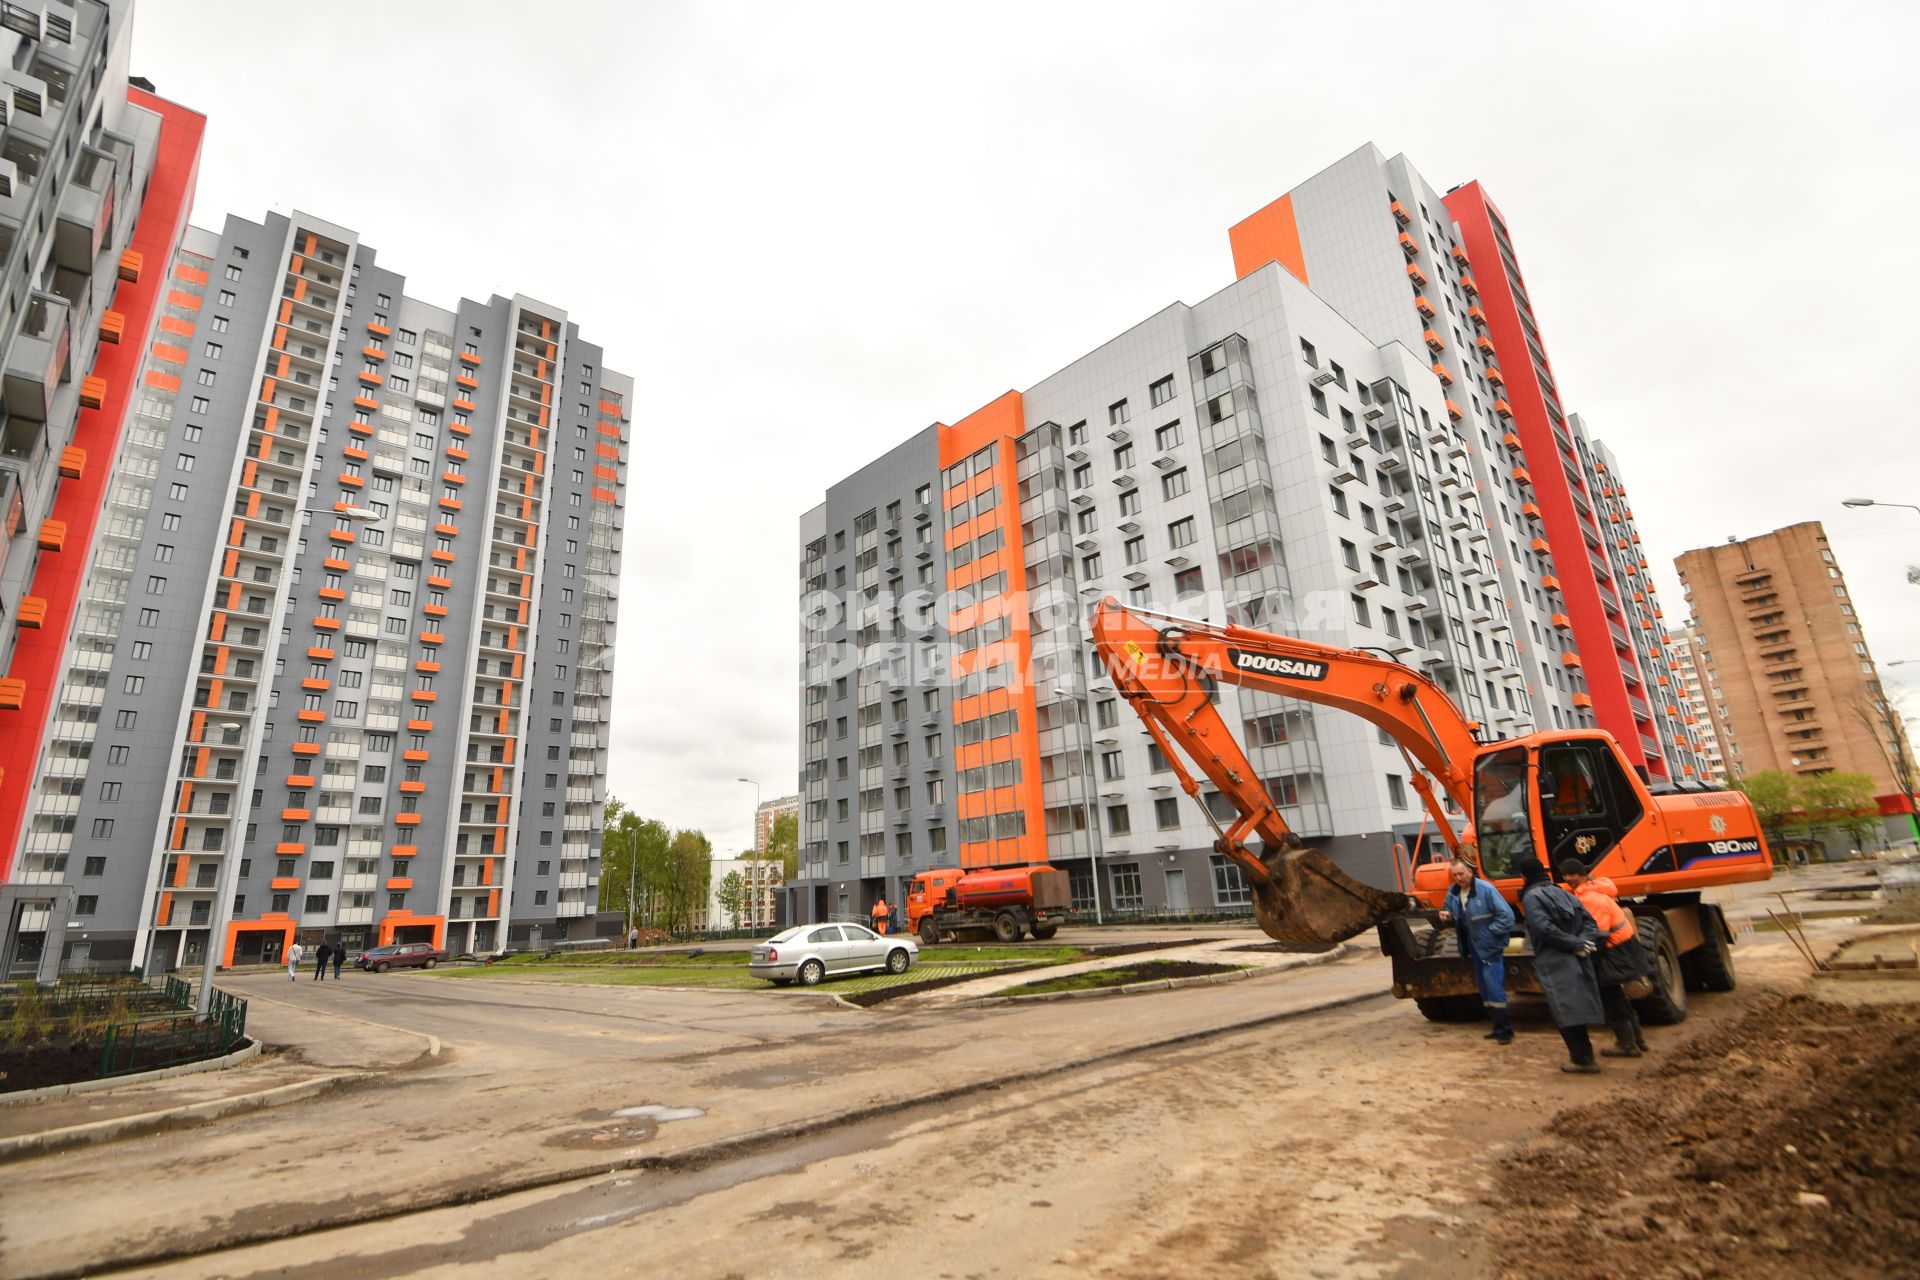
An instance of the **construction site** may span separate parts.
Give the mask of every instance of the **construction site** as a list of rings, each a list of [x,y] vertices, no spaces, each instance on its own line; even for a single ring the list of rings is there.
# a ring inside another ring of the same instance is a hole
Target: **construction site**
[[[918,1270],[947,1275],[1434,1277],[1805,1276],[1911,1275],[1920,1235],[1910,1196],[1920,1141],[1906,1093],[1920,1058],[1911,866],[1825,866],[1712,893],[1736,931],[1737,988],[1689,995],[1685,1022],[1648,1029],[1649,1052],[1582,1078],[1556,1070],[1565,1053],[1543,1009],[1517,1003],[1512,1044],[1488,1043],[1479,1024],[1431,1021],[1387,991],[1392,968],[1371,935],[1326,951],[1282,947],[1245,928],[1065,930],[1058,941],[1116,953],[1037,969],[1023,965],[866,1007],[826,989],[710,991],[623,981],[610,961],[563,972],[441,969],[290,986],[278,972],[236,976],[268,1052],[228,1070],[0,1107],[0,1272],[10,1276],[371,1276],[629,1270],[683,1277]],[[1084,974],[1156,960],[1217,965],[1208,975],[1028,995],[1006,994],[1042,974]]]

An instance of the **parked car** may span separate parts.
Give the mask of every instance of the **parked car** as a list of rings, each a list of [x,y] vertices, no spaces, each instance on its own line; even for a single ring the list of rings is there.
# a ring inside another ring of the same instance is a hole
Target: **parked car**
[[[896,974],[905,973],[918,955],[918,942],[906,935],[883,936],[863,926],[849,923],[805,925],[789,929],[752,948],[748,973],[782,986],[797,982],[805,986],[816,985],[828,976],[878,970]]]
[[[428,943],[403,943],[376,947],[360,954],[355,961],[356,968],[381,974],[393,968],[419,967],[429,969],[447,958],[447,952]]]

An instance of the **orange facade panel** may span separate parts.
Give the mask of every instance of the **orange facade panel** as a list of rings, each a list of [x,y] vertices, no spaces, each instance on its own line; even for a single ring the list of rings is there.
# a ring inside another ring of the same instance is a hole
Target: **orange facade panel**
[[[1236,278],[1244,278],[1270,262],[1275,263],[1304,283],[1310,283],[1301,240],[1290,194],[1281,197],[1229,229]]]

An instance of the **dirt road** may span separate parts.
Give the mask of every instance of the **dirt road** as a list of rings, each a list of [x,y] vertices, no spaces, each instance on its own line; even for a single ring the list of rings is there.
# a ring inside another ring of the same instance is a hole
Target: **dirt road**
[[[1560,1040],[1543,1021],[1524,1021],[1517,1044],[1502,1050],[1465,1028],[1430,1026],[1400,1002],[1368,1002],[1047,1078],[945,1106],[914,1109],[693,1171],[634,1171],[193,1260],[143,1275],[326,1277],[603,1272],[645,1261],[647,1275],[683,1277],[913,1273],[946,1278],[1035,1275],[1480,1279],[1487,1276],[1716,1275],[1713,1269],[1678,1270],[1631,1213],[1611,1206],[1661,1194],[1580,1158],[1599,1125],[1647,1122],[1725,1126],[1710,1104],[1746,1077],[1778,1030],[1779,993],[1803,985],[1785,948],[1753,947],[1740,993],[1698,1002],[1686,1029],[1654,1030],[1652,1058],[1609,1065],[1600,1078],[1563,1076]],[[1782,1276],[1795,1267],[1796,1235],[1737,1274]],[[1823,1027],[1849,1024],[1849,1013],[1824,1013],[1796,1028],[1807,1062],[1819,1055]],[[1600,1255],[1586,1247],[1598,1209],[1619,1234]],[[1170,993],[1122,1001],[1129,1019],[1147,1018]],[[1857,1229],[1852,1206],[1835,1197],[1826,1227]],[[1726,1208],[1739,1206],[1745,1183],[1725,1183]],[[1868,1177],[1893,1176],[1910,1145]],[[1569,1271],[1569,1258],[1600,1258],[1588,1271]]]

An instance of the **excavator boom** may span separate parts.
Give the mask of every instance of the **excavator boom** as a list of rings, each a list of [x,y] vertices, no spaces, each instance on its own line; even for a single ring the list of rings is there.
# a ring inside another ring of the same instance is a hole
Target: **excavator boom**
[[[1200,799],[1200,784],[1182,761],[1191,761],[1233,805],[1238,816],[1224,828],[1202,802],[1217,832],[1216,851],[1242,865],[1253,888],[1256,920],[1275,939],[1298,943],[1328,943],[1348,938],[1411,909],[1409,898],[1369,886],[1348,875],[1323,853],[1301,846],[1211,699],[1215,683],[1233,684],[1352,711],[1386,731],[1407,755],[1414,786],[1451,849],[1458,841],[1431,777],[1463,811],[1470,805],[1476,743],[1472,727],[1442,690],[1418,673],[1386,658],[1235,626],[1221,627],[1128,609],[1109,597],[1098,606],[1092,628],[1095,649],[1119,693],[1142,719],[1189,795]],[[1245,843],[1256,832],[1264,848],[1256,855]]]

